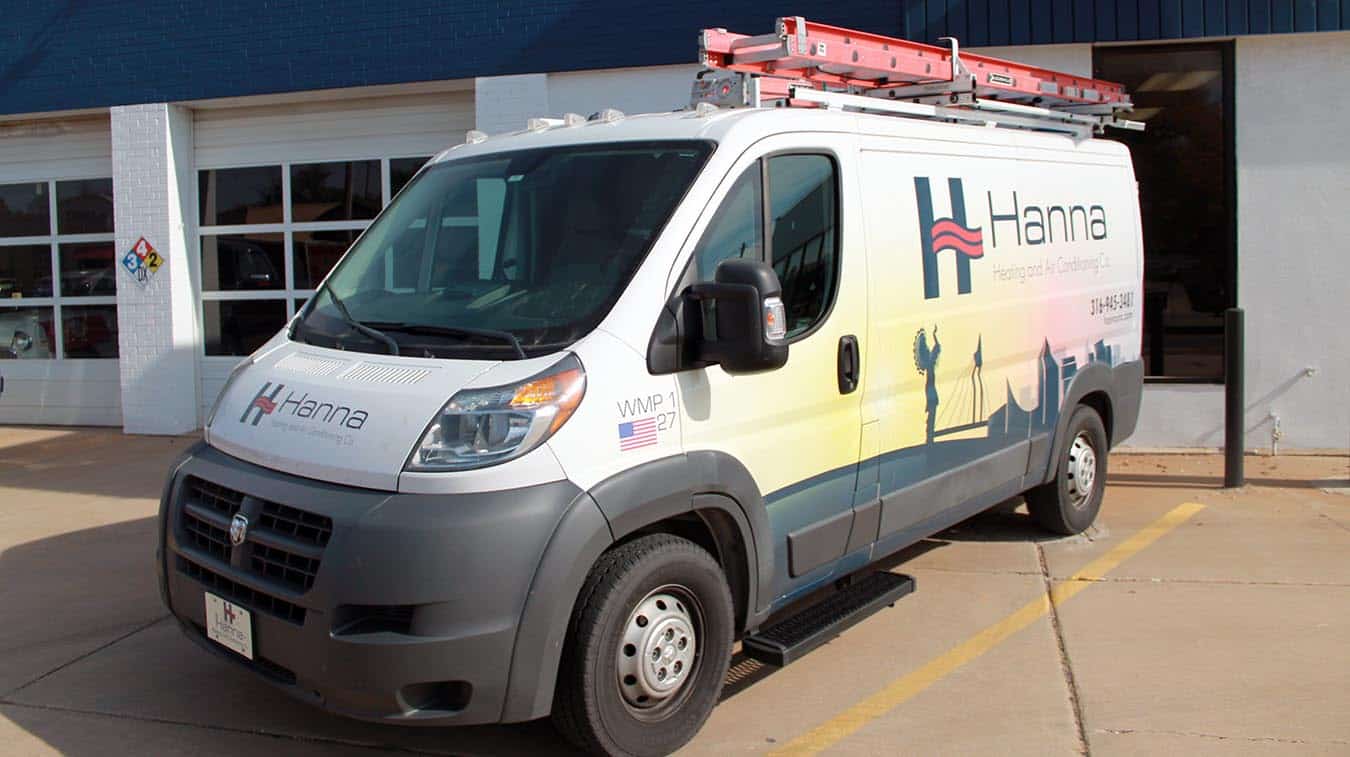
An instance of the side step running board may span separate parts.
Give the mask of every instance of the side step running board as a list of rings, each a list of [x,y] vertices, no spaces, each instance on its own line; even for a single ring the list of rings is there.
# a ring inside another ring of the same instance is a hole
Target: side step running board
[[[767,664],[781,667],[796,660],[876,612],[915,590],[915,580],[907,575],[878,571],[858,580],[832,596],[792,616],[742,639],[742,649],[745,656]]]

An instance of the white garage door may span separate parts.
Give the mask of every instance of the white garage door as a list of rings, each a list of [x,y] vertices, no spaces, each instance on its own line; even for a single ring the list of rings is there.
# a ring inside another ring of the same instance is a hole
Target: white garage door
[[[436,94],[195,111],[194,132],[199,248],[197,276],[201,299],[201,393],[203,419],[239,357],[251,353],[287,322],[364,227],[430,156],[463,139],[474,118],[473,93],[470,89]]]
[[[110,131],[107,116],[93,118],[0,124],[0,375],[5,381],[0,397],[0,423],[121,425]]]

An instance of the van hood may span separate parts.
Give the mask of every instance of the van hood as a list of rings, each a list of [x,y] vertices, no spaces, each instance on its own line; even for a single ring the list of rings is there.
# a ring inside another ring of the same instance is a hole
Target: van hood
[[[406,460],[436,412],[458,391],[499,364],[493,361],[423,359],[347,352],[287,342],[258,356],[226,386],[206,435],[207,443],[236,458],[295,475],[354,486],[395,491]]]

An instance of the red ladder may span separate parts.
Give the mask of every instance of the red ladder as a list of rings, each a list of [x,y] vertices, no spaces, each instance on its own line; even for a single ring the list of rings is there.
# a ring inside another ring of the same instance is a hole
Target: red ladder
[[[962,53],[953,38],[947,48],[810,22],[800,17],[779,18],[775,33],[753,36],[731,33],[723,29],[705,29],[700,36],[700,60],[705,67],[736,73],[741,77],[703,77],[694,87],[694,101],[725,105],[755,105],[769,101],[891,112],[901,115],[973,121],[988,121],[1025,128],[1046,128],[1074,133],[1099,132],[1105,126],[1139,129],[1143,125],[1118,118],[1132,103],[1120,84],[1062,73],[992,57]],[[936,111],[895,106],[931,105]]]

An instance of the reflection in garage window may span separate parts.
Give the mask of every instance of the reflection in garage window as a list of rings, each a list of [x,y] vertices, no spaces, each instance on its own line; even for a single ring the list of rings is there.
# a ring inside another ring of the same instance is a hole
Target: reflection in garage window
[[[283,222],[282,173],[280,166],[257,167],[205,170],[199,172],[199,192],[200,224],[205,225],[239,225]]]
[[[9,359],[50,359],[56,357],[54,345],[53,307],[25,308],[7,308],[0,308],[0,360]]]
[[[62,310],[64,352],[67,358],[118,358],[118,328],[116,307],[112,305],[94,305],[90,306],[66,306]]]
[[[203,303],[203,325],[205,341],[205,354],[209,356],[246,356],[258,349],[285,324],[287,316],[287,303],[282,300],[236,300],[232,301],[207,301]]]
[[[50,232],[50,206],[48,194],[48,186],[46,182],[0,185],[0,237],[47,236]]]
[[[248,291],[285,289],[284,235],[278,233],[264,234],[204,236],[201,241],[202,269],[202,287],[204,291]]]
[[[293,222],[317,222],[373,218],[381,206],[380,162],[376,160],[306,164],[299,164],[290,166],[292,217]]]
[[[293,235],[293,245],[295,289],[308,289],[316,287],[332,268],[360,233],[358,230],[335,230],[333,231],[298,232]]]
[[[113,233],[114,229],[113,187],[111,178],[69,181],[56,182],[57,209],[59,234]]]
[[[58,249],[60,264],[60,290],[63,297],[97,296],[101,295],[116,296],[116,267],[113,242],[61,244]]]

